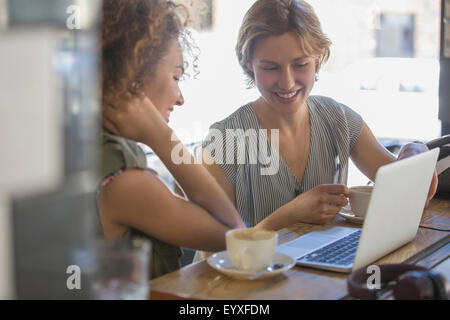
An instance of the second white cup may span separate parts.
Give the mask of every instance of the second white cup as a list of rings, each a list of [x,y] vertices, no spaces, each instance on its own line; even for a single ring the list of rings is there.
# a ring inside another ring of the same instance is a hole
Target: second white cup
[[[364,218],[367,212],[368,207],[371,195],[373,190],[373,186],[355,186],[350,188],[351,193],[349,199],[351,209],[355,216]]]

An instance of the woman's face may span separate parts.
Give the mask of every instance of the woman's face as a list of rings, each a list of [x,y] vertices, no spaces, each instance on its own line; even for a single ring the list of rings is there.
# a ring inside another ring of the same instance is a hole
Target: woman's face
[[[315,57],[307,57],[300,47],[300,39],[293,33],[288,32],[279,36],[273,36],[259,40],[255,43],[252,61],[246,65],[254,74],[255,78],[255,83],[264,100],[269,106],[282,114],[288,115],[296,112],[301,106],[305,105],[308,96],[312,89],[315,79],[315,72],[319,59]]]
[[[178,82],[184,72],[184,65],[182,53],[182,50],[178,42],[174,40],[170,45],[167,53],[160,61],[155,73],[147,82],[145,88],[145,94],[153,103],[164,118],[169,122],[170,114],[173,110],[175,104],[180,106],[184,103],[184,99],[179,88]]]

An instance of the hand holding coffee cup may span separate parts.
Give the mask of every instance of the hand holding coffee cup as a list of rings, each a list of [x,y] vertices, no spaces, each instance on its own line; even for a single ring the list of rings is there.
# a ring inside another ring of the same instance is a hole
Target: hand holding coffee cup
[[[349,204],[353,213],[358,217],[364,218],[366,214],[370,199],[373,188],[373,186],[355,186],[350,188],[351,193],[349,197]]]
[[[226,233],[226,248],[231,261],[236,269],[244,271],[254,272],[270,265],[277,245],[278,236],[276,232],[257,228],[247,228],[243,229],[237,229],[231,230]]]

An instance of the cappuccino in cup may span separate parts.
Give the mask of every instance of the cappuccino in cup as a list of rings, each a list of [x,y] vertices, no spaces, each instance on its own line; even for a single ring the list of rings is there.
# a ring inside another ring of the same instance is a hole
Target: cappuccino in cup
[[[356,186],[350,187],[351,195],[350,193],[349,201],[351,208],[352,212],[358,217],[364,218],[366,214],[370,199],[373,188],[373,186]]]
[[[277,245],[278,236],[276,232],[257,228],[247,228],[243,229],[237,229],[231,230],[226,233],[226,246],[228,255],[235,268],[243,271],[254,272],[270,265]]]

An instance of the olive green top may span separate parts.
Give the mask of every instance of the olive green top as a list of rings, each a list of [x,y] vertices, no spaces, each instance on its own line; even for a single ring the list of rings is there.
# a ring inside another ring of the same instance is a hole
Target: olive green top
[[[142,149],[133,141],[104,132],[102,133],[102,169],[101,173],[102,181],[109,176],[117,174],[120,170],[137,169],[144,170],[148,170],[156,174],[157,172],[147,167],[146,157]],[[181,255],[181,249],[177,247],[154,238],[134,228],[131,228],[122,236],[127,237],[135,237],[144,238],[150,240],[152,244],[149,277],[152,279],[181,268],[179,258]]]

